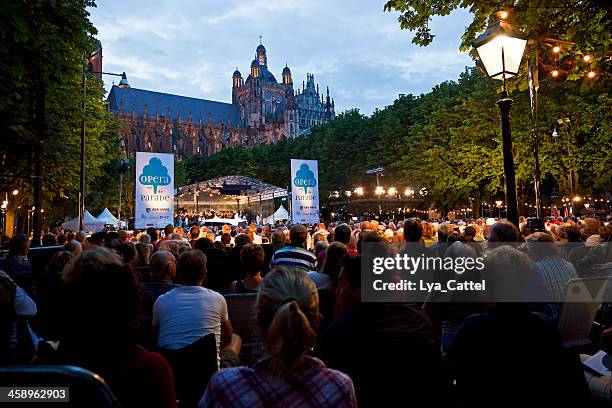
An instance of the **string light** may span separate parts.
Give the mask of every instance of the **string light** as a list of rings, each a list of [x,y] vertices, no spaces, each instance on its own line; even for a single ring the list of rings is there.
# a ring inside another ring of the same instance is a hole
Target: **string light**
[[[508,15],[507,11],[502,11],[501,13],[500,11],[500,15],[501,19],[505,20],[506,18],[507,20]]]
[[[559,53],[560,51],[560,47],[558,46],[554,46],[553,48],[553,52],[555,53]]]
[[[551,73],[552,76],[554,77],[558,77],[559,73],[559,71],[555,70],[554,69]]]
[[[593,71],[589,71],[587,75],[590,78],[594,78],[596,75],[597,74]]]
[[[587,54],[583,56],[583,60],[586,62],[589,62],[591,59],[592,58],[591,55]]]

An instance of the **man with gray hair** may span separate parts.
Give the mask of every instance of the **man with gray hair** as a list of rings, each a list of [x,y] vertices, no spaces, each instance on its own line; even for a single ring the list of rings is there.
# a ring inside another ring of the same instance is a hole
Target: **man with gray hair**
[[[168,251],[161,250],[154,253],[149,260],[149,279],[142,283],[143,293],[143,305],[145,313],[150,315],[152,311],[153,305],[159,296],[166,293],[176,287],[181,286],[173,283],[176,273],[176,261],[174,255]]]

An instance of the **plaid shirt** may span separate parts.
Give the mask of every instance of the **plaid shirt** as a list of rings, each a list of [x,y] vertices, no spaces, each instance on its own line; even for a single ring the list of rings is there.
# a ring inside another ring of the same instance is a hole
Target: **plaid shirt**
[[[285,407],[289,408],[306,407],[356,407],[356,399],[352,381],[346,374],[326,367],[320,360],[308,356],[304,367],[298,372],[286,378],[274,378],[269,370],[270,359],[261,360],[252,367],[244,367],[224,369],[219,371],[212,376],[205,392],[199,404],[200,407]]]

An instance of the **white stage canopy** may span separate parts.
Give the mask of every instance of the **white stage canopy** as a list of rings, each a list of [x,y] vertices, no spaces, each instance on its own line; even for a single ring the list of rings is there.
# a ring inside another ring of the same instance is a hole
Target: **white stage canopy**
[[[105,224],[104,222],[99,220],[92,215],[89,211],[85,210],[84,214],[84,218],[83,222],[85,231],[88,232],[96,232],[100,231],[104,228]],[[62,226],[63,230],[69,229],[77,231],[79,226],[78,223],[78,217],[76,217],[71,220],[63,223]]]
[[[118,219],[107,209],[109,208],[106,208],[98,215],[97,220],[104,222],[107,225],[112,225],[117,226],[118,222]],[[121,221],[122,227],[125,226],[125,221]]]
[[[277,221],[282,220],[287,220],[288,218],[288,212],[283,205],[280,205],[276,212],[268,217],[264,218],[263,223],[264,224],[272,224]]]

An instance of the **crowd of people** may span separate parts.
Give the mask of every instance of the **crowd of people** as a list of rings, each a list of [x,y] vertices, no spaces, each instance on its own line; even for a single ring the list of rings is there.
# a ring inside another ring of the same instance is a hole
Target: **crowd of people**
[[[429,222],[411,218],[397,222],[372,220],[348,223],[233,227],[229,225],[152,228],[142,231],[61,232],[44,234],[39,245],[50,249],[44,262],[34,261],[30,238],[20,234],[2,242],[4,257],[0,258],[0,353],[2,364],[67,364],[84,367],[103,377],[123,407],[257,407],[335,407],[440,404],[467,406],[533,404],[586,406],[595,400],[612,400],[612,377],[602,377],[583,370],[578,350],[564,347],[557,326],[564,304],[534,305],[524,302],[498,302],[491,298],[472,302],[361,302],[363,243],[420,244],[425,252],[442,256],[485,256],[484,278],[502,280],[507,272],[503,265],[513,264],[513,273],[527,277],[537,276],[547,289],[561,297],[572,278],[609,275],[612,271],[612,225],[595,219],[550,218],[544,221],[521,219],[519,229],[507,220],[479,219]],[[604,303],[597,318],[604,330],[593,346],[612,351],[612,314]],[[231,312],[247,316],[258,330],[256,346],[246,348],[242,329],[232,326]],[[256,297],[249,309],[228,311],[229,300],[235,295]],[[547,242],[554,249],[544,255],[529,250],[529,244]],[[189,365],[197,371],[198,375],[185,375],[184,366]],[[195,364],[184,356],[201,356]]]

